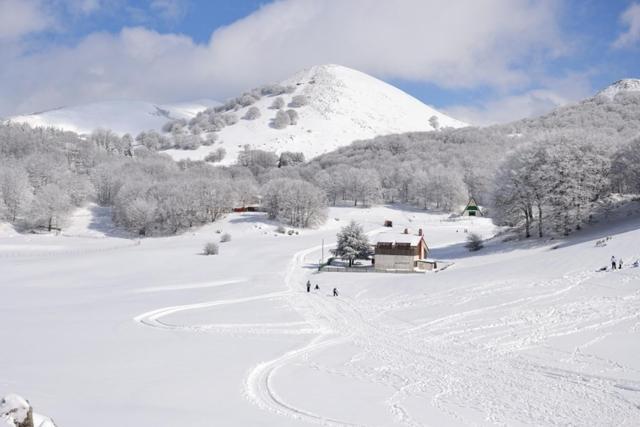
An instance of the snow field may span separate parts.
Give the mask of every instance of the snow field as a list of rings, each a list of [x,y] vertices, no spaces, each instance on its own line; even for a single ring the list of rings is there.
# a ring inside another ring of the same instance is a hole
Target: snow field
[[[10,352],[0,352],[0,365],[12,369],[0,371],[0,393],[7,386],[31,398],[41,412],[52,415],[60,425],[81,425],[81,416],[95,416],[95,426],[117,425],[123,416],[142,425],[307,425],[531,425],[637,425],[640,421],[640,363],[635,355],[640,348],[640,267],[605,273],[595,271],[614,254],[629,264],[640,255],[637,220],[626,220],[603,230],[594,229],[563,242],[544,244],[492,242],[473,256],[463,248],[466,229],[489,236],[496,232],[487,218],[450,222],[443,215],[382,207],[370,209],[332,208],[326,225],[317,230],[303,230],[299,236],[274,235],[275,225],[264,222],[260,214],[231,215],[223,221],[180,236],[142,240],[141,244],[107,252],[52,256],[0,258],[3,277],[0,322],[19,326],[1,330],[0,342],[12,343]],[[313,267],[320,257],[321,240],[325,239],[325,257],[338,228],[357,218],[369,232],[378,230],[384,219],[393,219],[396,230],[423,228],[434,258],[454,262],[446,271],[425,274],[317,273]],[[0,236],[0,246],[22,240],[82,248],[91,243],[111,246],[116,237],[93,238],[7,235]],[[217,229],[232,233],[232,241],[221,245],[220,256],[200,256],[204,242],[218,239]],[[322,290],[307,294],[303,287],[308,278]],[[602,235],[613,235],[606,248],[594,247]],[[329,297],[331,288],[338,287],[341,297]],[[46,352],[35,352],[30,342],[37,342]],[[87,235],[78,224],[75,235]]]

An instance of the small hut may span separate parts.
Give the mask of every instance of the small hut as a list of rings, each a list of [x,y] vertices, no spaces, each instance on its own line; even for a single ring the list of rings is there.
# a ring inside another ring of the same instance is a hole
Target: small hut
[[[482,212],[473,197],[472,197],[464,209],[461,215],[462,216],[482,216]]]

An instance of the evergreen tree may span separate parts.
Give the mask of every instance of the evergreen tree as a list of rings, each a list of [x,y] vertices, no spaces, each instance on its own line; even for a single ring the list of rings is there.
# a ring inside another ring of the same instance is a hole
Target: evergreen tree
[[[370,250],[368,238],[364,233],[362,227],[354,221],[351,221],[351,223],[341,229],[337,236],[338,238],[338,243],[336,248],[331,251],[335,256],[349,261],[349,267],[352,267],[354,259],[363,259],[369,256],[371,251]]]

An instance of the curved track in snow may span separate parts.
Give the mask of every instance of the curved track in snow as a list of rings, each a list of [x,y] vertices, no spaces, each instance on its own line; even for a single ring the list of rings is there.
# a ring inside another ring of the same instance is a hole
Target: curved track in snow
[[[313,354],[331,347],[347,343],[360,351],[341,367],[314,366],[329,375],[338,375],[360,382],[383,386],[391,390],[385,404],[395,424],[409,426],[429,425],[430,421],[414,413],[416,401],[423,401],[448,418],[450,423],[462,425],[476,424],[480,418],[489,424],[514,424],[637,425],[640,421],[640,410],[628,393],[640,392],[640,382],[620,379],[631,376],[638,377],[640,372],[606,359],[584,354],[582,349],[603,338],[619,325],[640,320],[640,293],[619,298],[564,298],[591,279],[596,273],[574,273],[546,282],[521,284],[505,283],[469,284],[462,289],[453,289],[421,295],[398,294],[379,299],[348,298],[329,298],[297,289],[306,279],[305,258],[321,248],[313,247],[296,253],[288,266],[285,278],[287,290],[258,296],[169,307],[151,311],[136,317],[138,323],[157,328],[176,330],[252,333],[315,334],[314,338],[304,346],[257,365],[249,372],[245,381],[245,392],[249,400],[261,408],[282,416],[309,423],[338,427],[359,425],[357,413],[352,420],[342,420],[288,403],[274,387],[274,378],[282,368],[294,363],[308,362]],[[260,325],[175,325],[162,321],[163,317],[182,311],[264,299],[284,299],[304,318],[303,322]],[[463,292],[467,303],[488,298],[499,302],[420,321],[408,322],[392,318],[391,312],[413,305],[427,311],[460,299]],[[598,337],[569,354],[543,346],[546,340],[584,331],[597,332]],[[587,365],[617,371],[620,375],[599,375],[581,368]],[[527,350],[540,347],[550,355],[528,354]]]

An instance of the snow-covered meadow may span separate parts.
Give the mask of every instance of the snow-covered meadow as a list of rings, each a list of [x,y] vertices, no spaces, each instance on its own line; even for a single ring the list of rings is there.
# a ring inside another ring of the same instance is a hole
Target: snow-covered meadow
[[[327,225],[288,236],[276,233],[276,226],[259,213],[231,214],[223,221],[177,236],[136,240],[118,233],[109,223],[107,211],[92,207],[78,211],[61,235],[20,235],[4,225],[0,230],[0,395],[15,392],[29,398],[36,411],[51,416],[59,426],[193,426],[216,425],[291,426],[312,423],[335,426],[540,424],[605,425],[638,425],[640,418],[640,268],[629,267],[640,254],[640,221],[626,218],[606,227],[595,226],[565,241],[504,243],[497,239],[473,255],[464,248],[465,229],[490,237],[496,232],[489,219],[446,220],[446,216],[393,206],[368,209],[331,208]],[[338,230],[353,218],[374,234],[388,218],[398,230],[423,228],[434,258],[454,262],[446,270],[424,274],[317,273],[315,267],[321,256],[323,238],[326,256]],[[205,242],[221,240],[218,231],[231,234],[232,240],[221,244],[218,256],[201,256]],[[596,272],[614,254],[627,263],[621,272]],[[307,295],[304,284],[309,279],[321,289]],[[597,247],[594,242],[610,234],[606,247]],[[339,298],[329,296],[332,287],[340,289]]]

